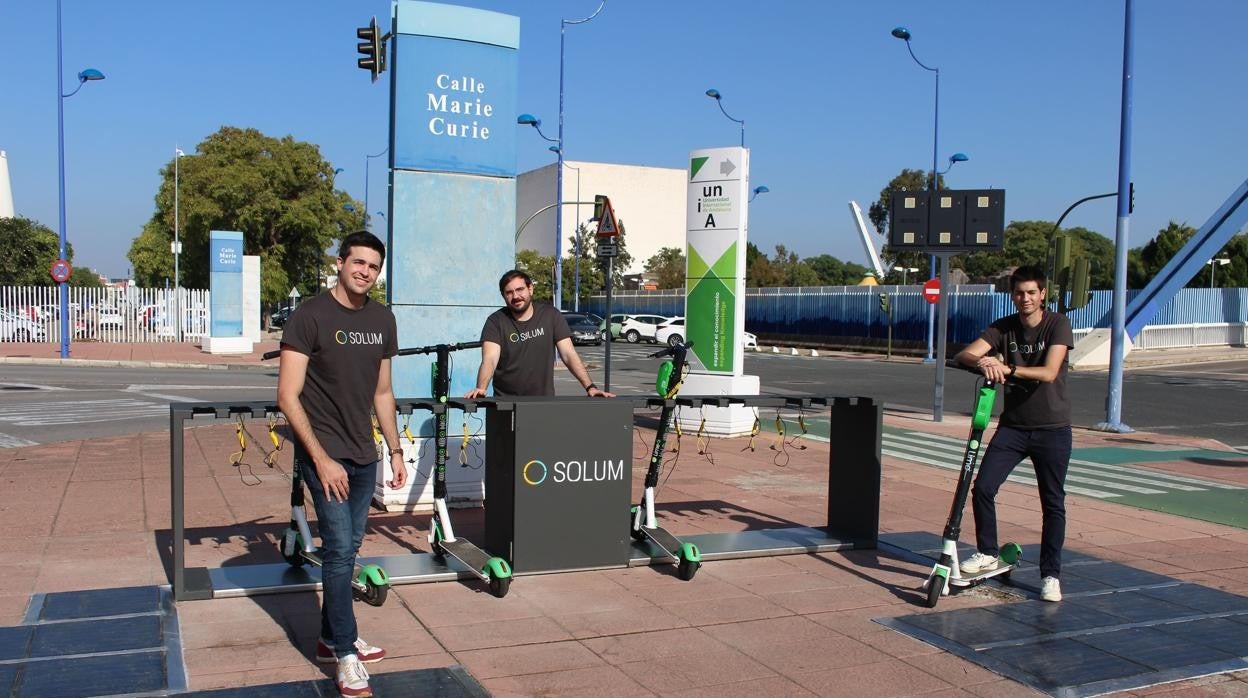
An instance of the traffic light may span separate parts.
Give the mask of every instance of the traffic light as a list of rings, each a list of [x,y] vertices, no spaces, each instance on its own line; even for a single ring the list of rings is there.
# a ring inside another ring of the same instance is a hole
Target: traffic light
[[[608,197],[605,195],[595,195],[594,210],[593,216],[590,220],[595,222],[601,219],[605,208],[609,201]]]
[[[374,83],[386,68],[386,59],[385,38],[381,33],[375,17],[370,20],[369,26],[357,28],[357,38],[362,40],[357,46],[357,50],[362,56],[357,61],[357,66],[361,69],[370,71],[372,80]]]
[[[1070,283],[1070,299],[1066,309],[1071,310],[1078,309],[1086,306],[1091,297],[1090,284],[1090,264],[1087,258],[1079,258],[1074,261],[1072,269]]]
[[[891,301],[887,293],[879,293],[879,303],[881,311],[885,313],[889,313],[891,309]]]

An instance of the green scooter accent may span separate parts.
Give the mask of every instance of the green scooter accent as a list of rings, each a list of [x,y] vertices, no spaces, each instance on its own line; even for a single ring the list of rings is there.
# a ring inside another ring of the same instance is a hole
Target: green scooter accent
[[[1015,565],[1023,553],[1021,546],[1016,543],[1010,542],[1001,547],[998,557],[1004,562],[1009,565]]]
[[[671,378],[674,368],[672,361],[666,361],[661,364],[656,377],[656,392],[658,396],[666,398],[672,397],[669,393],[669,389]]]
[[[387,598],[389,587],[389,578],[382,568],[374,564],[369,564],[361,567],[355,579],[356,584],[352,586],[355,594],[359,599],[372,606],[382,606]]]

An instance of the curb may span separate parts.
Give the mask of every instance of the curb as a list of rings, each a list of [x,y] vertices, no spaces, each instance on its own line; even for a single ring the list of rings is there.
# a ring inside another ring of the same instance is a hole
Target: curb
[[[166,368],[200,369],[217,370],[271,370],[277,367],[260,364],[258,360],[256,365],[237,363],[206,363],[190,362],[87,359],[73,359],[22,357],[10,357],[0,356],[0,364],[83,367]]]

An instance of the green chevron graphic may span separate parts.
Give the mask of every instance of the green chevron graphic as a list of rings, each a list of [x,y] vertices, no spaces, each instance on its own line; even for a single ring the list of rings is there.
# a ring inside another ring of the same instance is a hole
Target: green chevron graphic
[[[710,158],[708,157],[691,158],[690,175],[690,181],[694,178],[700,170]]]

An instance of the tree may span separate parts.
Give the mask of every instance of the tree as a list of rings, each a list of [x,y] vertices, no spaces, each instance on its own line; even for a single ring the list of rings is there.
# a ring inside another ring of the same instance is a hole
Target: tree
[[[837,258],[827,254],[806,258],[805,263],[819,276],[819,285],[837,286],[858,284],[869,271],[865,266],[850,262],[843,262]]]
[[[771,263],[781,280],[779,285],[791,287],[815,286],[820,285],[820,277],[811,267],[801,260],[797,254],[788,250],[783,244],[777,244],[775,256]]]
[[[547,302],[551,302],[553,295],[553,278],[554,259],[553,255],[542,255],[535,250],[527,249],[516,252],[516,268],[527,273],[533,281],[533,300]]]
[[[56,284],[50,273],[52,264],[59,258],[59,237],[56,232],[36,221],[22,216],[12,217],[0,217],[0,248],[5,251],[0,264],[0,286],[51,286]],[[99,286],[98,273],[86,267],[73,269],[69,282],[69,286]],[[66,243],[66,260],[73,266],[73,245]]]
[[[281,303],[294,285],[307,297],[318,292],[320,271],[330,259],[325,251],[348,233],[363,228],[362,205],[334,187],[334,170],[314,145],[286,136],[277,140],[256,130],[225,126],[200,143],[196,154],[183,157],[179,165],[179,237],[184,246],[180,259],[180,285],[200,289],[208,286],[208,247],[210,230],[235,230],[244,233],[244,251],[261,257],[261,295],[263,303]],[[156,211],[132,244],[129,255],[139,285],[162,286],[167,278],[172,282],[174,261],[169,251],[174,229],[174,164],[171,160],[160,172],[162,180],[155,197]]]
[[[603,292],[603,280],[605,276],[595,257],[597,247],[594,235],[584,223],[579,223],[574,236],[569,237],[568,257],[563,264],[563,285],[565,298],[574,299],[578,288],[576,282],[577,266],[576,261],[577,241],[579,237],[580,263],[580,275],[579,292],[581,302],[585,302],[592,296]],[[565,304],[565,307],[576,307],[575,302]]]
[[[924,170],[904,169],[881,190],[879,199],[869,207],[868,218],[879,233],[888,238],[888,223],[893,191],[922,191],[928,189],[931,180],[930,173]],[[929,269],[928,254],[911,250],[893,250],[885,244],[885,254],[899,266]],[[944,189],[943,177],[937,175],[938,187]]]
[[[1136,280],[1141,288],[1158,274],[1171,259],[1194,235],[1197,230],[1189,226],[1171,221],[1166,228],[1160,230],[1156,236],[1139,249],[1139,258],[1141,265],[1139,271],[1143,277]],[[1196,279],[1200,276],[1198,273],[1188,285],[1193,286],[1201,286]]]
[[[686,281],[686,260],[684,252],[680,249],[675,247],[665,247],[645,262],[644,267],[645,271],[656,275],[657,287],[661,289],[684,288]]]
[[[782,273],[773,266],[767,256],[758,249],[753,243],[747,242],[746,259],[747,266],[746,283],[747,287],[771,287],[782,286],[784,281]]]

